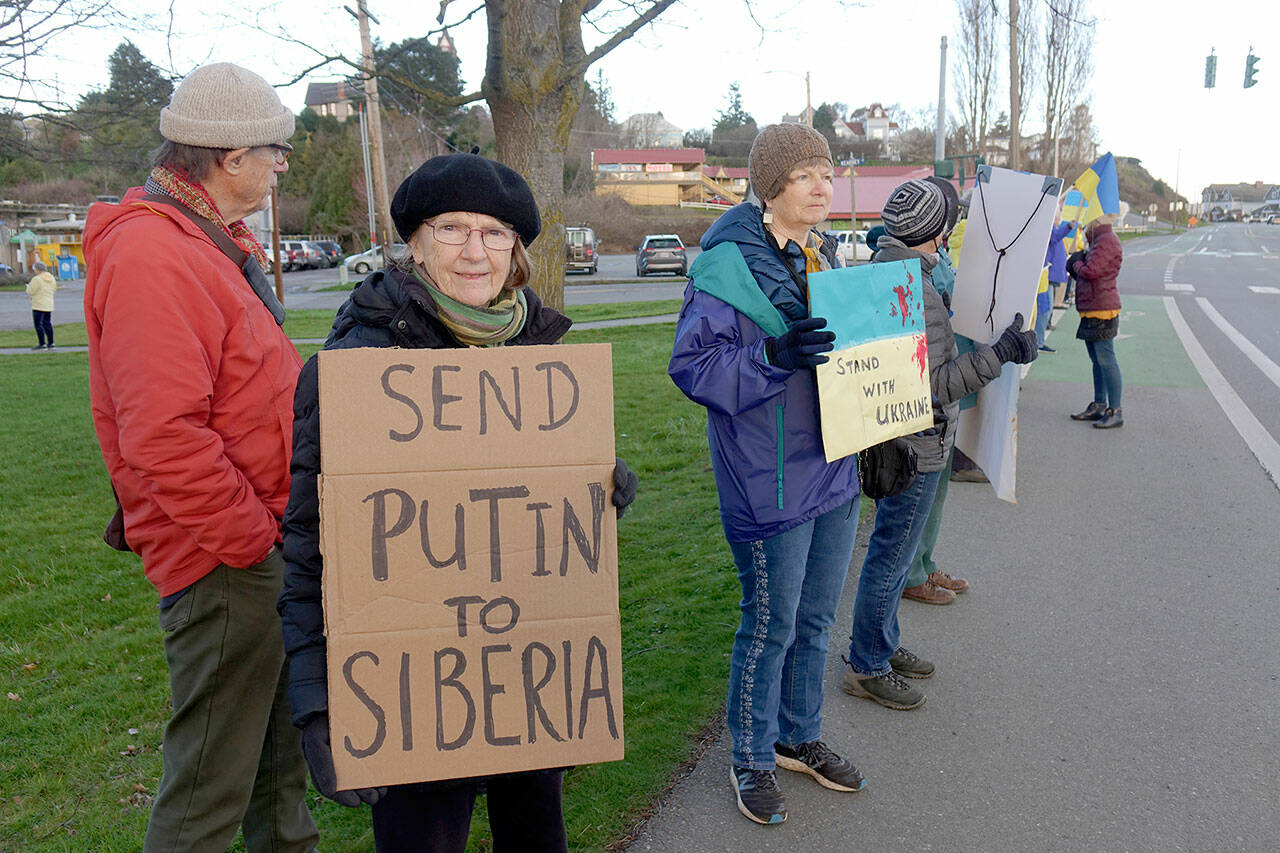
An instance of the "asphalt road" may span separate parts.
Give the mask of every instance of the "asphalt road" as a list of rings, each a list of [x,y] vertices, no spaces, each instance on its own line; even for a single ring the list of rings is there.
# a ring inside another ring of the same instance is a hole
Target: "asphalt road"
[[[922,709],[898,713],[841,693],[839,681],[863,550],[856,551],[831,644],[823,737],[865,771],[870,787],[856,795],[828,792],[806,777],[780,772],[791,818],[779,827],[759,827],[737,814],[728,780],[728,751],[723,737],[663,801],[631,849],[645,851],[1264,851],[1280,849],[1280,569],[1280,471],[1265,472],[1266,441],[1280,439],[1280,381],[1266,362],[1280,362],[1280,294],[1252,288],[1280,288],[1280,227],[1222,224],[1180,236],[1127,242],[1120,287],[1125,306],[1117,349],[1124,376],[1125,428],[1104,433],[1065,417],[1091,400],[1090,369],[1071,314],[1049,338],[1059,352],[1041,356],[1023,381],[1019,412],[1018,505],[1001,504],[986,485],[952,484],[937,556],[943,568],[971,580],[974,588],[949,607],[902,603],[903,644],[938,665]],[[1206,313],[1206,304],[1238,331],[1253,359]],[[1262,433],[1238,430],[1245,407]],[[1199,365],[1187,353],[1204,350]]]

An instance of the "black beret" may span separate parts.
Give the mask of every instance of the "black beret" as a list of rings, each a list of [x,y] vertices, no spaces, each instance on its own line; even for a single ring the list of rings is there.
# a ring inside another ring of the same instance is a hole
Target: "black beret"
[[[456,153],[430,158],[400,184],[391,203],[390,211],[398,233],[406,242],[424,221],[440,214],[453,211],[485,214],[511,224],[527,247],[538,235],[541,227],[538,209],[529,185],[521,175],[507,166],[475,154]]]

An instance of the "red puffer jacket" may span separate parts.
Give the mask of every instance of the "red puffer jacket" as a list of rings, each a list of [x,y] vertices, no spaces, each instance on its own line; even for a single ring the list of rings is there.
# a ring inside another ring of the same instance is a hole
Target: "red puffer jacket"
[[[280,521],[288,499],[293,393],[302,360],[237,268],[199,228],[173,209],[136,200],[143,192],[135,187],[120,205],[95,204],[87,217],[83,243],[88,268],[84,304],[88,335],[92,415],[106,465],[123,507],[128,543],[141,556],[147,577],[163,596],[187,587],[221,564],[243,568],[261,561],[280,538]]]
[[[1109,225],[1096,225],[1087,253],[1083,261],[1076,261],[1069,270],[1077,279],[1075,297],[1077,311],[1117,310],[1122,308],[1116,281],[1122,262],[1122,244]]]

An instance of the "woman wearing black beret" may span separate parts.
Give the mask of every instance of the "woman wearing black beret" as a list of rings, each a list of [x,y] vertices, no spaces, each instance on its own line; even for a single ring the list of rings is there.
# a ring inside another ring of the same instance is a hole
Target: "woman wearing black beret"
[[[509,167],[473,154],[452,154],[429,159],[400,185],[390,207],[395,226],[410,250],[361,282],[338,312],[324,349],[367,347],[441,348],[557,343],[572,325],[570,319],[543,304],[526,284],[531,271],[525,249],[539,234],[541,218],[526,180]],[[329,731],[317,479],[320,467],[317,360],[313,357],[302,369],[295,398],[291,494],[284,521],[285,582],[279,605],[290,662],[290,697],[295,725],[302,729],[304,751],[315,786],[325,796],[347,806],[371,803],[375,843],[378,851],[464,851],[475,798],[485,791],[495,850],[562,851],[568,847],[561,805],[562,768],[362,790],[336,790]],[[637,476],[618,460],[613,497],[619,516],[635,495]]]

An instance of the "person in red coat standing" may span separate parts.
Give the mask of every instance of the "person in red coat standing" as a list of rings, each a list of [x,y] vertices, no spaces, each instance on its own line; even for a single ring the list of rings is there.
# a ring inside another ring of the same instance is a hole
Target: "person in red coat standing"
[[[1085,341],[1092,366],[1094,393],[1093,401],[1082,411],[1071,415],[1073,420],[1092,421],[1095,428],[1109,429],[1123,426],[1121,403],[1122,378],[1113,347],[1118,330],[1121,303],[1117,287],[1117,278],[1122,262],[1122,245],[1112,229],[1113,216],[1103,215],[1089,223],[1084,234],[1088,242],[1088,251],[1074,253],[1068,261],[1066,270],[1076,278],[1076,306],[1080,316],[1080,324],[1075,337]]]

